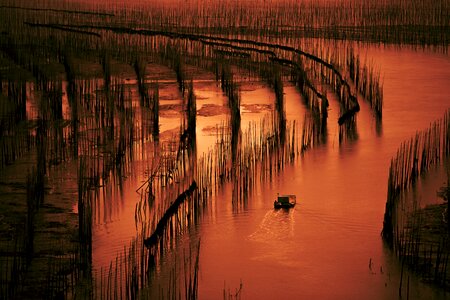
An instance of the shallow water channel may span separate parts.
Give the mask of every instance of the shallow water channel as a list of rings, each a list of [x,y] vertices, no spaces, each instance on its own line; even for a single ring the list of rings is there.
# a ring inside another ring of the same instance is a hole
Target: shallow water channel
[[[384,107],[381,128],[377,127],[368,104],[362,103],[357,122],[358,139],[339,144],[337,122],[339,108],[337,102],[332,100],[330,104],[327,142],[308,151],[292,165],[288,165],[281,175],[274,176],[270,181],[259,184],[244,205],[236,207],[231,204],[231,184],[226,186],[213,198],[197,226],[188,231],[201,239],[199,276],[199,299],[222,299],[224,290],[235,292],[242,282],[242,299],[398,299],[401,267],[398,261],[384,245],[380,235],[386,201],[388,172],[390,160],[395,154],[400,143],[442,116],[450,104],[450,59],[448,55],[422,50],[371,47],[361,48],[362,56],[367,55],[380,68],[384,84]],[[95,271],[106,268],[135,235],[134,209],[140,197],[135,191],[145,179],[140,175],[132,175],[124,181],[122,191],[112,191],[109,196],[116,205],[108,205],[111,211],[104,211],[94,218],[93,245],[93,265]],[[242,127],[244,131],[249,121],[261,119],[273,109],[274,93],[262,83],[242,83],[241,92]],[[215,137],[209,134],[208,128],[224,122],[227,116],[225,111],[211,116],[197,115],[197,148],[199,155],[214,145]],[[198,111],[206,104],[226,106],[226,99],[214,81],[203,80],[194,83]],[[409,276],[410,299],[444,299],[446,295],[433,287],[424,284],[412,274],[405,273],[404,286]],[[287,120],[297,119],[300,125],[306,111],[294,86],[285,86]],[[273,209],[273,201],[278,193],[297,194],[297,206],[289,211]],[[172,124],[179,124],[179,116],[161,117],[161,127],[170,129]],[[173,250],[172,255],[165,256],[163,266],[174,262],[173,255],[183,259],[184,253]],[[176,89],[175,84],[161,87],[161,94]],[[424,201],[437,199],[435,193],[423,195]],[[432,184],[439,186],[446,178],[435,177]],[[134,174],[143,174],[137,159]],[[252,104],[259,104],[256,113]]]

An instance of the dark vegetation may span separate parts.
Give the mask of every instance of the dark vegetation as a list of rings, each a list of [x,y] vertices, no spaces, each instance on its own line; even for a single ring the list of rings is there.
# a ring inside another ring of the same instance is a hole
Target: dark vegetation
[[[313,37],[389,43],[400,41],[416,45],[437,47],[448,44],[448,17],[437,12],[435,6],[421,2],[428,12],[416,19],[420,25],[410,25],[409,4],[402,2],[404,15],[397,15],[388,7],[379,7],[354,1],[338,9],[331,4],[320,6],[295,2],[265,3],[256,9],[245,4],[238,6],[205,6],[200,10],[185,4],[174,8],[152,2],[152,9],[134,9],[119,7],[95,7],[48,1],[32,6],[28,3],[2,1],[0,8],[0,158],[0,177],[7,189],[0,205],[3,212],[15,212],[14,216],[5,216],[1,231],[8,237],[0,241],[0,299],[39,298],[61,299],[66,298],[197,298],[200,239],[193,235],[184,243],[182,233],[190,232],[208,206],[209,200],[221,187],[229,183],[233,186],[233,210],[244,209],[256,183],[270,180],[309,148],[327,142],[329,96],[333,95],[340,108],[338,123],[340,143],[357,137],[356,122],[360,99],[368,100],[378,121],[382,118],[383,96],[380,74],[369,62],[362,63],[359,55],[352,50],[340,52],[325,43],[304,48],[299,47],[302,37]],[[135,212],[136,236],[107,268],[94,275],[92,263],[92,226],[96,216],[115,204],[109,199],[105,199],[105,191],[115,186],[121,187],[138,159],[144,162],[146,180],[137,190],[140,196]],[[188,66],[195,66],[216,75],[216,79],[228,101],[229,121],[217,127],[215,147],[207,153],[197,154],[195,75],[187,72]],[[241,85],[246,79],[266,82],[274,95],[274,113],[243,131],[241,121]],[[183,117],[178,134],[170,137],[160,130],[163,81],[176,80]],[[308,111],[301,130],[286,118],[284,86],[291,83],[296,86]],[[426,144],[415,174],[437,160],[434,146]],[[401,239],[394,229],[392,213],[386,217],[384,237],[393,244]],[[175,248],[184,250],[183,261],[168,267],[162,264],[162,255],[172,255]],[[390,179],[390,191],[396,194],[403,185],[403,171],[393,171],[396,179]],[[157,77],[155,65],[167,67],[172,75]],[[16,166],[23,175],[14,182],[7,181]],[[234,293],[223,291],[226,298],[239,298],[242,286]],[[448,259],[431,251],[424,259]],[[402,240],[401,253],[411,256],[410,250]],[[374,12],[385,17],[381,24],[372,16]],[[60,241],[51,238],[46,229],[61,236]],[[69,178],[69,186],[59,187],[59,181]],[[445,10],[447,4],[438,2],[437,7]],[[169,282],[162,282],[163,274],[170,278]],[[350,18],[354,23],[341,23]],[[71,212],[75,205],[77,214]]]
[[[426,130],[419,132],[412,138],[401,145],[396,156],[392,159],[389,172],[387,201],[384,219],[382,235],[387,244],[394,249],[395,253],[400,257],[402,264],[402,270],[405,264],[421,274],[427,280],[449,288],[449,272],[447,268],[449,256],[449,244],[448,210],[448,197],[445,204],[428,206],[424,207],[415,200],[407,197],[408,193],[416,189],[421,177],[438,166],[444,166],[449,172],[450,137],[449,133],[450,127],[449,119],[450,112],[447,112],[442,119],[435,122]],[[448,186],[441,189],[439,195],[445,200],[448,195]],[[401,296],[402,283],[400,283],[399,291]]]

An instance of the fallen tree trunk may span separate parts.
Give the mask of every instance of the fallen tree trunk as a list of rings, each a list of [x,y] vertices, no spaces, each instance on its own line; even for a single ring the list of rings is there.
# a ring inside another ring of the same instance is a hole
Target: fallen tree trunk
[[[161,218],[158,223],[153,233],[148,238],[144,239],[144,245],[148,248],[150,248],[156,244],[161,236],[162,236],[170,218],[177,212],[179,206],[184,202],[187,197],[191,196],[198,187],[195,181],[193,181],[187,190],[180,194],[176,199],[170,206]]]

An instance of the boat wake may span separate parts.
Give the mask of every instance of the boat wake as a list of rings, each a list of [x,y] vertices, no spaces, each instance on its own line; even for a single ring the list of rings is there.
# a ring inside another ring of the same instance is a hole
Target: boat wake
[[[292,267],[294,265],[292,258],[297,248],[295,240],[295,209],[286,210],[282,209],[280,210],[271,210],[267,212],[261,221],[255,232],[248,236],[249,241],[255,244],[256,249],[253,259],[257,261],[270,262],[276,265],[288,266]]]
[[[253,241],[265,242],[278,241],[284,241],[287,239],[291,239],[294,235],[295,213],[295,209],[285,210],[271,210],[267,212],[255,232],[249,235],[249,239]]]

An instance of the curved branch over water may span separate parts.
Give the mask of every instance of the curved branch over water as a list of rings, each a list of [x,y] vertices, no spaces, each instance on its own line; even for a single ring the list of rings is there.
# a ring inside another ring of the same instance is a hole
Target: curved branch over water
[[[221,46],[226,46],[231,47],[237,50],[250,50],[268,54],[274,54],[274,52],[272,51],[250,48],[233,45],[231,43],[245,44],[260,47],[265,47],[292,52],[312,60],[331,70],[338,77],[340,81],[347,89],[349,93],[356,100],[355,96],[351,94],[350,86],[341,73],[336,67],[317,56],[299,49],[289,46],[244,39],[234,39],[222,37],[212,36],[202,34],[182,33],[158,30],[142,29],[136,29],[125,27],[104,26],[82,25],[71,25],[49,24],[30,23],[26,22],[27,25],[34,26],[41,26],[45,27],[52,26],[57,29],[70,28],[80,28],[111,31],[116,33],[133,34],[152,36],[162,36],[179,39],[186,39],[206,43],[208,40],[226,42]]]
[[[60,30],[68,32],[90,35],[95,36],[99,38],[101,38],[101,35],[97,33],[82,30],[74,29],[64,25],[52,24],[41,24],[33,23],[25,21],[24,24],[29,26],[32,27],[41,27],[53,29]]]
[[[105,13],[89,11],[83,11],[73,10],[61,9],[43,8],[25,7],[17,6],[2,5],[0,8],[1,9],[23,10],[26,11],[47,12],[70,14],[91,15],[99,16],[114,17],[115,15],[116,14],[109,13]]]
[[[174,201],[161,218],[158,223],[152,235],[144,240],[144,244],[147,248],[151,248],[154,244],[155,245],[164,232],[164,230],[171,216],[177,212],[179,207],[188,197],[192,195],[197,188],[197,185],[195,181],[193,181],[189,188],[178,196],[176,200]]]
[[[125,27],[97,26],[89,25],[70,25],[48,24],[43,24],[24,22],[30,26],[40,26],[63,30],[77,28],[100,30],[108,30],[116,33],[133,34],[152,36],[163,36],[178,39],[187,39],[193,41],[197,41],[206,45],[227,47],[239,51],[250,51],[268,55],[270,60],[288,64],[295,67],[296,63],[290,60],[277,58],[275,51],[234,45],[232,43],[252,45],[258,47],[264,47],[292,52],[312,60],[331,70],[338,78],[340,83],[345,87],[349,95],[349,99],[353,103],[353,107],[349,108],[339,119],[338,123],[341,125],[348,119],[352,117],[360,108],[356,96],[352,94],[350,86],[341,73],[336,67],[317,56],[299,49],[289,46],[262,42],[244,39],[234,39],[221,37],[217,37],[200,34],[182,33],[157,30],[140,29],[136,29]],[[312,88],[312,91],[319,97],[323,99],[323,96],[316,89]],[[86,31],[80,31],[80,33],[84,33],[95,34]],[[309,83],[310,89],[313,84]]]

